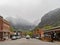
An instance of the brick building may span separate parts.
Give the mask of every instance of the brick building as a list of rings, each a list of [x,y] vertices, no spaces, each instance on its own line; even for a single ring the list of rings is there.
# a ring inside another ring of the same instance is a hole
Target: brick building
[[[39,28],[33,31],[33,33],[34,35],[39,36],[40,36],[41,39],[44,34],[44,30]]]
[[[10,27],[9,22],[2,18],[4,17],[0,16],[0,40],[3,40],[4,38],[8,39],[10,34]]]

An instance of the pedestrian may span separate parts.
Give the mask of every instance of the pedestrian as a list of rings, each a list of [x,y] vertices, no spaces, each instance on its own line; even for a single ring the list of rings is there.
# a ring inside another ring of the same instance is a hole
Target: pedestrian
[[[54,34],[54,39],[57,40],[57,35],[55,31]]]
[[[51,42],[53,42],[54,36],[53,30],[51,33]]]

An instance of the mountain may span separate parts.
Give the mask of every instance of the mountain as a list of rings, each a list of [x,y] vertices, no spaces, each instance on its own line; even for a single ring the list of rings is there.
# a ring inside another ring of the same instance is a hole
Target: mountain
[[[31,30],[36,26],[34,25],[33,24],[29,22],[24,19],[16,17],[17,18],[10,17],[8,17],[5,19],[11,23],[9,24],[17,30]]]
[[[55,27],[56,26],[60,26],[60,8],[58,8],[56,9],[51,11],[47,13],[41,18],[41,22],[39,23],[38,27],[42,27],[41,28],[48,25]]]
[[[36,20],[33,22],[35,26],[38,26],[39,22],[40,24],[40,19]]]

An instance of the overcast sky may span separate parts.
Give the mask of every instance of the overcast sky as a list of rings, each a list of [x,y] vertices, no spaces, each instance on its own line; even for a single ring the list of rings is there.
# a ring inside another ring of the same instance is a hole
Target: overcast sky
[[[60,0],[0,0],[0,14],[5,18],[9,16],[22,18],[27,20],[33,23],[36,22],[38,22],[44,14],[48,12],[57,8],[60,8]]]

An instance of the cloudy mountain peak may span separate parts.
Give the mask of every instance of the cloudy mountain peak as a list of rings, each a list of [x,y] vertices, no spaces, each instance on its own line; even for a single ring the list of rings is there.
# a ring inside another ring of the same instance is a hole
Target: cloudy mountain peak
[[[19,30],[20,29],[25,30],[29,30],[34,28],[35,26],[35,25],[29,22],[28,21],[21,18],[19,18],[7,17],[6,20],[8,20],[13,27]]]

